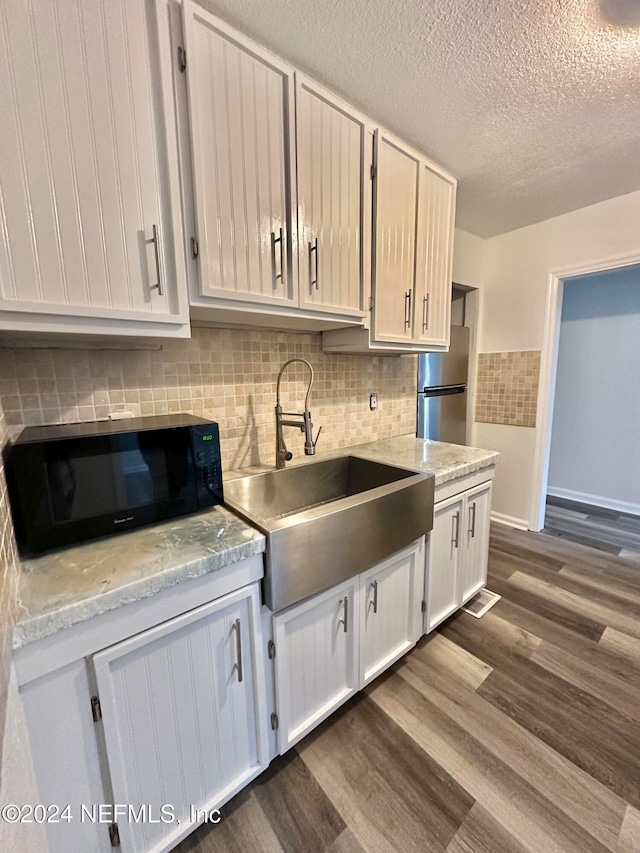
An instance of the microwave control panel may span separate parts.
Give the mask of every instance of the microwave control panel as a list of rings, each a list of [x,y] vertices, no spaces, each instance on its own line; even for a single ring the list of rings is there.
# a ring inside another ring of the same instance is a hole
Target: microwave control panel
[[[222,501],[222,471],[218,423],[191,425],[191,435],[194,460],[198,482],[198,498],[202,506]]]

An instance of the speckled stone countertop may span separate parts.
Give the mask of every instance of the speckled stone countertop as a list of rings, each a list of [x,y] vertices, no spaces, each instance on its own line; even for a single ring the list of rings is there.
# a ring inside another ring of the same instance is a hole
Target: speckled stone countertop
[[[500,454],[495,451],[417,438],[410,434],[340,448],[334,450],[319,452],[311,458],[298,453],[287,466],[305,464],[346,455],[352,455],[435,475],[435,487],[440,485],[497,464]],[[228,472],[224,473],[227,479],[272,470],[274,466],[255,466],[250,469]],[[295,449],[290,441],[291,449]]]
[[[62,550],[23,562],[19,596],[19,610],[14,633],[14,648],[18,648],[110,610],[150,596],[164,589],[222,568],[230,564],[264,552],[266,545],[265,536],[224,508],[218,508]],[[498,452],[420,439],[410,434],[321,452],[314,457],[296,456],[290,465],[303,464],[350,454],[435,475],[436,486],[496,464],[499,456]],[[263,466],[225,473],[226,479],[272,469],[272,466]]]
[[[14,648],[18,648],[110,610],[147,597],[167,588],[263,552],[266,546],[265,537],[223,507],[217,507],[194,515],[182,517],[112,537],[89,542],[23,562],[19,593],[19,608],[14,634]]]
[[[497,464],[499,457],[499,452],[417,438],[413,435],[403,435],[341,449],[336,455],[349,454],[422,472],[434,473],[436,487],[440,485]]]

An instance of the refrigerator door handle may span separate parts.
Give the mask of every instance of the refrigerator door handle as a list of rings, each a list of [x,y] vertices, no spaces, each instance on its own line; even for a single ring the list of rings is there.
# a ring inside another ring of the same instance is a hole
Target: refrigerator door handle
[[[456,385],[454,386],[442,386],[425,388],[421,393],[424,397],[437,397],[465,393],[466,389],[466,385]]]

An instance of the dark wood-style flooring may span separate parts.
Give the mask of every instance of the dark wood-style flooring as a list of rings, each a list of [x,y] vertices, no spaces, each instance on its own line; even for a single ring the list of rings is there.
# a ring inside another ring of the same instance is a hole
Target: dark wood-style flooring
[[[396,665],[271,767],[223,809],[224,820],[216,827],[202,827],[177,848],[181,853],[236,853],[341,853],[401,851],[463,853],[640,851],[640,563],[559,537],[495,527],[492,531],[488,587],[504,596],[480,621],[461,612],[428,637]]]
[[[591,547],[604,552],[640,562],[640,516],[628,514],[554,497],[547,496],[544,533]]]

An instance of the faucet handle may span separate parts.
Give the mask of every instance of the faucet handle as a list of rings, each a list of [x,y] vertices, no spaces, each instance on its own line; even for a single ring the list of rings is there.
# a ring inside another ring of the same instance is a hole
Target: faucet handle
[[[310,456],[315,455],[315,449],[322,427],[320,427],[314,441],[312,431],[313,426],[309,418],[307,425],[307,429],[306,433],[307,437],[305,441],[305,455]],[[310,419],[310,413],[306,413],[305,414],[305,419],[308,414]]]

